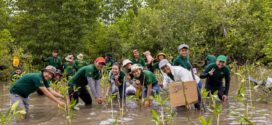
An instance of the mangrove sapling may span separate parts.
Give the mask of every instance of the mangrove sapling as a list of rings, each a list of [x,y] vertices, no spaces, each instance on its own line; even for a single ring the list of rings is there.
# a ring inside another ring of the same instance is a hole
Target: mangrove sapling
[[[208,107],[208,110],[214,114],[217,118],[217,125],[220,125],[220,115],[222,112],[222,105],[221,101],[218,97],[218,91],[217,91],[215,92],[213,93],[215,94],[210,94],[211,99],[212,103],[210,107]],[[218,103],[219,102],[221,103]]]
[[[25,110],[21,109],[18,108],[19,104],[19,101],[18,101],[14,103],[9,107],[9,108],[6,113],[1,113],[0,111],[1,125],[6,125],[10,123],[12,119],[13,119],[15,118],[19,120],[22,119],[26,118],[24,117],[26,114]]]
[[[240,83],[240,84],[239,88],[237,92],[236,99],[237,101],[244,104],[245,106],[245,110],[243,114],[237,113],[231,113],[232,117],[233,116],[239,117],[239,120],[240,124],[246,124],[253,125],[253,124],[250,119],[248,115],[249,113],[249,104],[247,103],[251,103],[250,104],[251,109],[253,106],[252,102],[252,98],[250,94],[249,99],[247,95],[246,97],[247,80],[245,79],[249,76],[248,74],[250,70],[249,69],[247,66],[242,66],[244,67],[239,67],[239,70],[238,68],[237,73],[234,73],[238,76]],[[251,87],[248,88],[251,89]]]
[[[72,117],[74,113],[71,109],[75,106],[76,102],[75,100],[70,100],[68,94],[69,87],[67,85],[67,81],[66,77],[63,77],[63,78],[53,84],[51,84],[51,87],[56,91],[60,93],[63,97],[66,104],[67,105],[63,108],[64,107],[59,107],[61,111],[65,114],[66,123],[67,125],[71,125],[72,124],[71,121]],[[78,91],[79,88],[74,88],[74,91]]]
[[[159,107],[160,107],[159,112],[155,111],[157,110],[151,109],[151,113],[153,122],[157,125],[164,125],[168,124],[167,125],[172,123],[173,118],[175,114],[176,113],[172,112],[172,109],[166,104],[169,102],[169,98],[163,99],[162,100],[161,94],[156,94],[158,95],[155,95],[153,99],[154,99],[154,101],[158,103]]]

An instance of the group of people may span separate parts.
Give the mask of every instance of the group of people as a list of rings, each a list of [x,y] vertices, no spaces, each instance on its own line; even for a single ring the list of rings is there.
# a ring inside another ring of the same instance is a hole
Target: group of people
[[[48,62],[48,66],[39,72],[26,74],[16,80],[10,91],[10,96],[12,103],[19,101],[20,107],[26,110],[27,114],[29,109],[29,104],[28,102],[30,94],[38,90],[42,91],[42,93],[61,106],[66,106],[62,99],[62,95],[50,88],[50,81],[59,79],[62,75],[62,69],[68,81],[69,91],[68,92],[70,99],[76,101],[73,109],[78,109],[77,105],[79,101],[79,98],[84,102],[86,106],[91,105],[93,102],[92,98],[98,104],[102,104],[106,96],[118,92],[119,98],[123,103],[127,96],[132,94],[144,100],[143,106],[148,107],[152,106],[152,97],[157,94],[159,94],[161,89],[167,89],[168,85],[174,82],[196,81],[198,92],[202,89],[202,85],[201,78],[206,80],[205,88],[212,94],[218,90],[218,97],[223,101],[227,101],[230,82],[230,70],[226,64],[227,60],[227,56],[221,55],[217,57],[210,55],[205,59],[206,61],[205,71],[199,77],[195,71],[190,61],[189,54],[190,47],[185,44],[181,44],[178,48],[179,55],[172,61],[167,60],[167,55],[164,53],[158,53],[154,59],[149,51],[144,52],[143,54],[145,58],[142,58],[140,52],[136,49],[132,51],[134,58],[122,60],[122,63],[114,62],[108,57],[97,57],[94,62],[90,64],[84,61],[83,54],[78,54],[76,61],[73,55],[68,55],[65,59],[66,61],[63,65],[61,59],[58,55],[58,51],[54,50],[51,57],[45,59],[41,59],[45,62]],[[110,85],[106,92],[105,96],[101,94],[101,81],[104,65],[111,66],[110,71],[107,71],[109,75],[109,83]],[[199,96],[199,102],[195,104],[195,109],[200,109],[200,93]],[[156,72],[160,74],[163,78],[161,81],[156,75]],[[86,87],[89,86],[91,93],[91,95]],[[226,82],[222,82],[224,78]]]

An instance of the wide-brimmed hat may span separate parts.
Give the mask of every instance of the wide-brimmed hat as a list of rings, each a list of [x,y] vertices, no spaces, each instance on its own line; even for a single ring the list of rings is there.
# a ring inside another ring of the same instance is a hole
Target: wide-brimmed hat
[[[129,59],[125,59],[124,61],[123,59],[122,65],[123,67],[127,65],[128,64],[132,64],[132,63]]]
[[[131,67],[131,73],[136,70],[139,69],[144,69],[142,67],[136,64],[133,64]]]
[[[45,72],[49,72],[53,74],[54,77],[56,74],[57,69],[53,66],[50,65],[48,66],[40,71],[43,71],[41,72],[47,71]]]
[[[84,57],[82,53],[81,53],[77,55],[77,59],[79,60],[83,60],[83,56]]]
[[[161,55],[165,57],[163,58],[166,58],[166,54],[164,53],[158,53],[156,57],[157,60],[159,60],[159,56],[161,56]]]
[[[73,62],[73,55],[69,55],[64,59],[69,62]]]

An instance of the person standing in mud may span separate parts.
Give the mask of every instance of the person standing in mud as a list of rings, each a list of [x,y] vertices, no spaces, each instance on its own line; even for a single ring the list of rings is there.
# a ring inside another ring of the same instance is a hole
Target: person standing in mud
[[[73,55],[69,55],[65,58],[66,62],[64,64],[64,74],[67,78],[68,80],[74,75],[75,71],[74,67],[73,69],[74,60],[74,56]]]
[[[26,119],[29,115],[29,95],[34,92],[38,90],[40,90],[48,97],[59,105],[65,107],[65,103],[56,97],[63,98],[60,94],[51,89],[49,85],[49,80],[53,79],[55,75],[56,71],[56,68],[52,66],[47,66],[46,68],[41,71],[43,72],[37,73],[30,73],[25,75],[21,78],[15,82],[15,84],[11,87],[10,92],[10,97],[12,104],[18,101],[19,101],[19,107],[25,111],[26,112],[25,117]]]
[[[84,59],[84,55],[81,53],[77,55],[77,59],[75,61],[73,65],[73,68],[77,71],[82,67],[89,65],[88,64]]]
[[[230,74],[230,69],[226,65],[227,61],[227,57],[223,55],[221,55],[217,57],[216,63],[211,63],[213,64],[208,65],[204,72],[201,74],[200,78],[204,79],[205,78],[206,78],[206,82],[205,86],[206,90],[211,92],[211,94],[212,94],[217,91],[218,91],[218,96],[222,101],[226,102],[228,99],[228,95],[230,84],[230,79],[231,81]],[[223,86],[223,79],[225,79],[225,86]]]
[[[58,51],[56,48],[54,51],[53,49],[52,56],[45,59],[42,57],[42,61],[45,62],[49,63],[47,64],[53,66],[54,66],[54,67],[63,71],[63,69],[61,57],[58,56]]]
[[[133,74],[135,81],[135,85],[136,91],[137,89],[136,96],[137,96],[144,99],[144,106],[146,107],[150,107],[152,102],[151,96],[153,96],[160,93],[160,87],[158,83],[158,81],[156,77],[153,73],[148,70],[143,70],[143,68],[142,67],[137,65],[138,64],[135,64],[131,66],[131,73]]]
[[[78,98],[81,98],[84,102],[86,106],[88,106],[92,104],[92,99],[86,87],[86,85],[89,85],[90,88],[93,96],[94,96],[95,100],[98,104],[102,104],[102,98],[100,90],[100,80],[102,77],[102,70],[105,65],[105,59],[102,57],[98,57],[93,64],[80,68],[69,81],[68,83],[69,87],[69,92],[70,100],[74,100],[76,101],[76,105],[73,108],[77,110],[79,109],[77,106],[77,104],[79,100]]]
[[[175,66],[180,66],[188,70],[191,70],[192,68],[189,58],[189,46],[185,44],[181,44],[178,48],[178,51],[180,55],[174,59],[173,64]]]
[[[145,60],[142,58],[141,57],[139,52],[136,48],[134,51],[133,49],[133,58],[131,60],[132,63],[135,64],[136,64],[144,68],[146,67]]]

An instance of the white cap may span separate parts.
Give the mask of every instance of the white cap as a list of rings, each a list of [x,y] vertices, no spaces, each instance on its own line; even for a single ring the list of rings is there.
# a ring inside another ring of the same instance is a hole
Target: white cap
[[[132,72],[138,69],[142,69],[142,67],[136,64],[133,64],[131,67],[131,72]]]
[[[179,51],[184,48],[190,49],[188,48],[190,47],[186,44],[181,44],[180,46],[179,44],[178,51]]]
[[[83,60],[83,54],[81,53],[77,55],[77,59],[79,60]]]
[[[73,61],[73,55],[68,55],[65,59],[66,61],[71,62]]]
[[[128,64],[132,64],[132,63],[129,59],[125,59],[124,61],[123,59],[122,65],[123,67],[127,65]]]
[[[166,59],[164,59],[159,62],[159,67],[160,69],[169,63],[170,62]]]

